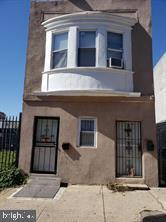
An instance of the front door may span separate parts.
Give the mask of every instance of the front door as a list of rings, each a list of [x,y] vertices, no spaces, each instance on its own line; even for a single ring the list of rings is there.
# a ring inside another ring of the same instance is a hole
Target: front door
[[[58,140],[59,118],[40,117],[36,117],[35,120],[35,124],[34,137],[32,155],[32,161],[31,170],[32,172],[41,173],[56,173],[57,154],[58,142]]]
[[[157,125],[157,134],[158,142],[159,158],[159,185],[162,186],[166,186],[166,123],[164,122],[165,123],[161,123]]]
[[[116,131],[117,129],[116,138],[116,142],[117,146],[116,153],[116,171],[117,177],[141,177],[142,175],[142,151],[141,140],[142,142],[141,135],[141,122],[127,121],[117,121]]]

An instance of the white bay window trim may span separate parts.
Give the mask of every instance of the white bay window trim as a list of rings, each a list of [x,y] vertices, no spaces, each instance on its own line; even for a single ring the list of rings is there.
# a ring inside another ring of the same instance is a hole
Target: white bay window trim
[[[61,90],[61,91],[72,90],[108,90],[117,91],[132,92],[133,90],[132,56],[131,33],[132,27],[137,21],[136,19],[124,17],[102,12],[82,12],[56,17],[48,20],[42,23],[46,30],[45,57],[44,70],[42,73],[42,83],[41,92],[47,92]],[[78,57],[79,30],[91,31],[96,30],[96,66],[92,67],[77,67]],[[123,53],[124,69],[112,68],[107,67],[107,32],[113,32],[123,34]],[[64,32],[68,32],[68,44],[67,63],[67,67],[52,69],[51,65],[52,55],[52,43],[54,34],[58,34]]]
[[[51,65],[52,49],[52,35],[53,35],[52,31],[48,31],[46,32],[46,36],[45,51],[45,61],[44,68],[44,72],[49,71],[51,69]]]
[[[123,34],[123,58],[125,66],[125,70],[126,69],[130,71],[132,71],[132,43],[131,34],[131,30],[129,31],[125,31]]]
[[[123,47],[124,52],[123,54],[124,58],[123,58],[125,65],[125,70],[132,70],[131,37],[131,32],[132,28],[131,26],[135,24],[136,20],[132,18],[126,18],[105,13],[95,12],[85,12],[83,13],[74,13],[69,15],[61,16],[56,17],[48,20],[42,23],[46,29],[46,42],[45,59],[44,72],[51,70],[51,59],[52,39],[53,33],[55,34],[61,32],[68,31],[68,43],[67,68],[72,68],[77,67],[78,38],[78,29],[81,30],[93,31],[95,28],[96,32],[96,67],[107,67],[107,32],[113,32],[123,34]],[[76,20],[77,16],[79,18]]]
[[[106,67],[106,57],[107,59],[106,51],[107,53],[106,48],[107,32],[107,31],[105,27],[100,27],[97,29],[96,36],[96,67]]]
[[[68,50],[67,63],[67,67],[72,68],[76,67],[77,65],[77,52],[78,38],[77,36],[78,28],[77,26],[73,26],[69,28],[68,37]]]

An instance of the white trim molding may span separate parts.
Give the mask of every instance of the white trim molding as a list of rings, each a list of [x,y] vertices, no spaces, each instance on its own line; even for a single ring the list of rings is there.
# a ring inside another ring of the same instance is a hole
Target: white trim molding
[[[135,18],[130,18],[122,16],[114,15],[110,13],[97,11],[87,11],[83,12],[79,12],[65,15],[59,16],[49,19],[41,24],[48,30],[54,29],[57,28],[64,26],[71,26],[74,22],[74,24],[78,22],[78,24],[82,23],[87,24],[87,19],[90,23],[101,24],[108,24],[112,23],[122,27],[127,27],[125,28],[131,29],[131,25],[132,26],[138,22]]]
[[[46,92],[36,91],[32,94],[38,96],[66,96],[76,96],[81,97],[79,96],[100,97],[110,97],[114,96],[131,97],[140,97],[141,95],[141,93],[139,92],[126,92],[110,90],[62,90],[60,91],[54,91]]]
[[[63,91],[85,91],[107,91],[105,90],[110,91],[133,92],[133,74],[131,71],[120,69],[107,68],[93,67],[79,67],[75,68],[65,68],[57,69],[45,72],[42,75],[42,92]]]

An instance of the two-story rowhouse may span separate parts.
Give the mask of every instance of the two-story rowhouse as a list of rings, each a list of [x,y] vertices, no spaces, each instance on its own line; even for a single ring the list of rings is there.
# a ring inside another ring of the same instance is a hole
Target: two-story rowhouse
[[[21,132],[20,167],[29,173],[52,173],[62,178],[63,182],[86,184],[95,184],[111,182],[145,183],[151,186],[158,186],[157,156],[153,90],[151,26],[151,0],[72,0],[44,1],[39,0],[31,2],[28,46],[23,108],[22,128]]]

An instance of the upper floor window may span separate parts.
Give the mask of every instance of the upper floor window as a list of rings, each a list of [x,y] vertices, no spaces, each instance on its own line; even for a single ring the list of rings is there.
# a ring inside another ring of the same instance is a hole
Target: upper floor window
[[[52,54],[52,68],[57,68],[66,67],[67,65],[67,58],[68,42],[68,33],[63,33],[59,34],[53,35]]]
[[[108,67],[112,67],[123,68],[123,35],[118,33],[108,32],[107,35],[107,65]]]
[[[42,23],[46,30],[46,48],[45,59],[44,72],[50,71],[50,69],[53,69],[65,67],[71,69],[79,67],[89,67],[104,68],[109,67],[121,69],[123,68],[128,71],[132,71],[132,45],[131,32],[132,28],[138,21],[134,18],[130,18],[97,11],[89,12],[84,11],[55,17],[47,20]],[[92,70],[94,68],[89,68]]]
[[[78,66],[82,66],[84,67],[91,66],[95,66],[96,60],[96,48],[95,44],[96,32],[94,31],[80,31],[79,34],[79,38],[78,55]]]

